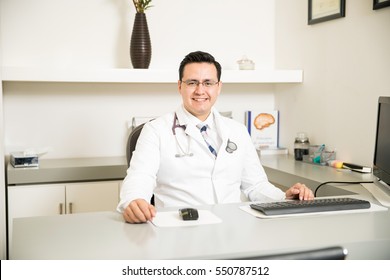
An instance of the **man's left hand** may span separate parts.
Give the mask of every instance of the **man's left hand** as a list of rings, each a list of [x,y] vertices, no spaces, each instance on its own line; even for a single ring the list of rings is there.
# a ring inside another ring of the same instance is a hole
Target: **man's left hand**
[[[286,196],[286,199],[298,199],[299,197],[299,200],[312,200],[314,199],[314,195],[312,191],[306,186],[305,185],[300,183],[297,183],[294,185],[285,192]]]

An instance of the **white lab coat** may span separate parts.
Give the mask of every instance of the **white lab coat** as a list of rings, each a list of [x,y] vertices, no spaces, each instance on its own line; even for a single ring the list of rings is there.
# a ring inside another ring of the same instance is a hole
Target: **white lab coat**
[[[186,125],[186,129],[176,128],[176,136],[184,152],[191,152],[193,156],[176,157],[177,154],[182,154],[172,130],[174,119],[174,113],[167,114],[145,124],[137,143],[126,177],[122,184],[118,211],[122,212],[132,200],[142,198],[149,202],[153,193],[155,194],[155,207],[178,207],[195,205],[238,202],[242,201],[242,195],[252,201],[262,201],[281,200],[285,198],[284,192],[272,185],[268,180],[247,130],[244,125],[234,120],[221,116],[213,107],[212,111],[214,115],[218,133],[222,139],[222,144],[219,149],[217,158],[210,152],[198,128],[189,119],[181,106],[176,112],[179,125]],[[226,151],[228,140],[237,144],[237,149],[231,153]]]

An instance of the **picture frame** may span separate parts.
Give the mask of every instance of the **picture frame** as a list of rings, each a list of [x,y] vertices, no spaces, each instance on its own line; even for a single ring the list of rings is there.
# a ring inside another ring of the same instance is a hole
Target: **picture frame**
[[[308,24],[311,25],[339,18],[345,17],[345,4],[346,0],[308,0]]]
[[[390,6],[390,0],[373,0],[373,10],[376,10]]]

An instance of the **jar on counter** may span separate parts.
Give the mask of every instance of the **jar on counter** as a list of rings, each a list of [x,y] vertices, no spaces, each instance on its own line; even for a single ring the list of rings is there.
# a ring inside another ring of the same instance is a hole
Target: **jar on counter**
[[[295,137],[294,148],[294,152],[295,160],[300,161],[302,161],[304,155],[308,155],[309,153],[309,148],[310,144],[309,139],[306,134],[307,133],[301,132],[300,131],[297,135],[296,139]]]

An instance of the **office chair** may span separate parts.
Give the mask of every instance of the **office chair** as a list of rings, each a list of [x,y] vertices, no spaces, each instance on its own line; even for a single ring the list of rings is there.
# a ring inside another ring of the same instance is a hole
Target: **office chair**
[[[312,250],[293,252],[288,253],[271,255],[261,256],[257,256],[245,258],[239,258],[242,260],[345,260],[347,255],[347,250],[340,246],[335,246],[333,247],[329,247],[316,249]]]
[[[139,137],[145,123],[143,123],[134,128],[131,132],[129,136],[127,141],[126,152],[127,163],[128,167],[130,166],[130,162],[137,143],[137,141]],[[153,206],[154,204],[154,195],[153,195],[150,202]]]
[[[135,150],[136,144],[143,127],[145,123],[143,123],[134,128],[131,132],[128,138],[126,150],[126,155],[128,168],[130,166],[130,162],[132,155],[133,151]]]

